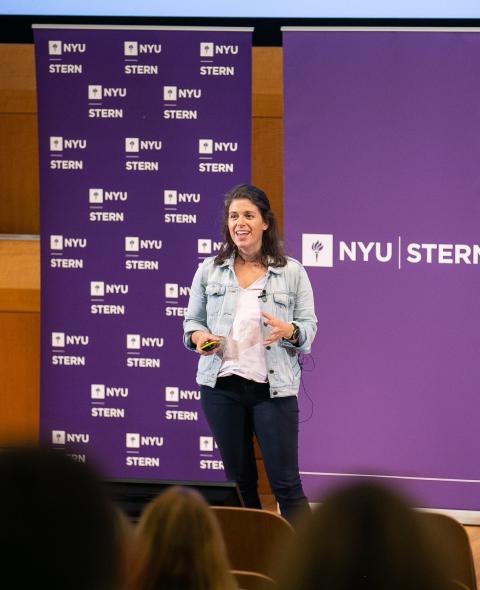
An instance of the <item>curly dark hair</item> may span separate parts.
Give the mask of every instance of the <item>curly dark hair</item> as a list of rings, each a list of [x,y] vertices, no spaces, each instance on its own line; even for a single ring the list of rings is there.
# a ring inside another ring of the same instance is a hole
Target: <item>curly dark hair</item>
[[[222,226],[222,233],[224,242],[219,252],[214,261],[216,265],[220,265],[233,254],[237,252],[237,248],[230,235],[228,224],[228,219],[230,206],[233,200],[238,199],[247,199],[259,209],[263,220],[268,226],[264,232],[262,238],[261,261],[264,266],[282,267],[286,265],[287,261],[280,238],[276,221],[268,199],[264,191],[259,188],[252,185],[241,184],[232,188],[225,196],[223,221]]]

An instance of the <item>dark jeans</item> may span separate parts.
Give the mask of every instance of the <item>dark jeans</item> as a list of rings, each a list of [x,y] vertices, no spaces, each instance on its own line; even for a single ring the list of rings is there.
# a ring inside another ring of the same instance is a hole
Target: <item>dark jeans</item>
[[[246,506],[253,508],[261,508],[258,492],[258,478],[253,443],[253,434],[255,433],[261,450],[269,482],[280,508],[282,516],[291,521],[297,511],[308,509],[308,503],[303,490],[298,467],[298,406],[296,397],[292,396],[270,399],[268,383],[258,383],[236,376],[218,378],[215,387],[201,386],[201,397],[203,409],[221,454],[227,478],[238,483]]]

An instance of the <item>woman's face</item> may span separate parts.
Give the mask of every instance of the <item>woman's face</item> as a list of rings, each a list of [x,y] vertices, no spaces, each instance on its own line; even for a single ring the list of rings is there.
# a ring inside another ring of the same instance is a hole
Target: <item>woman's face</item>
[[[229,208],[228,225],[230,236],[240,252],[244,252],[252,255],[260,251],[262,243],[263,233],[267,228],[268,224],[264,222],[259,209],[248,199],[242,198],[232,200]]]

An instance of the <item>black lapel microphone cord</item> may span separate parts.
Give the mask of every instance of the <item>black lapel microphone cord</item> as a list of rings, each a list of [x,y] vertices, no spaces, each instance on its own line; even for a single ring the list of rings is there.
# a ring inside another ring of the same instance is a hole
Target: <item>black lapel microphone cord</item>
[[[315,361],[314,357],[310,354],[305,355],[305,354],[300,353],[298,358],[301,372],[301,376],[300,378],[302,387],[304,392],[310,403],[310,411],[309,415],[305,418],[299,421],[299,423],[304,423],[308,421],[313,417],[314,411],[314,402],[306,389],[305,384],[303,377],[303,371],[310,372],[315,371]]]

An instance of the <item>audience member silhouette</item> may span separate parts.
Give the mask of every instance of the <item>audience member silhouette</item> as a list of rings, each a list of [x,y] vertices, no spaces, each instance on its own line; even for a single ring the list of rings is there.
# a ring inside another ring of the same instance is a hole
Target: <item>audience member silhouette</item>
[[[30,448],[3,451],[0,455],[0,555],[2,587],[22,590],[43,587],[52,590],[110,590],[116,586],[115,578],[119,570],[117,563],[113,512],[111,506],[94,474],[86,465],[74,462],[71,458],[56,451]]]
[[[151,502],[144,510],[137,527],[136,542],[137,561],[133,576],[132,590],[231,590],[236,587],[229,571],[229,566],[223,539],[219,526],[213,514],[203,497],[193,489],[178,487],[171,487]]]
[[[361,484],[341,489],[331,494],[309,519],[304,521],[287,558],[281,567],[279,590],[443,590],[450,587],[435,552],[418,516],[397,493],[374,485]]]
[[[118,506],[114,505],[115,529],[115,543],[117,550],[117,560],[118,568],[116,590],[129,590],[129,577],[133,566],[135,562],[135,551],[134,526],[128,518],[123,510]]]

